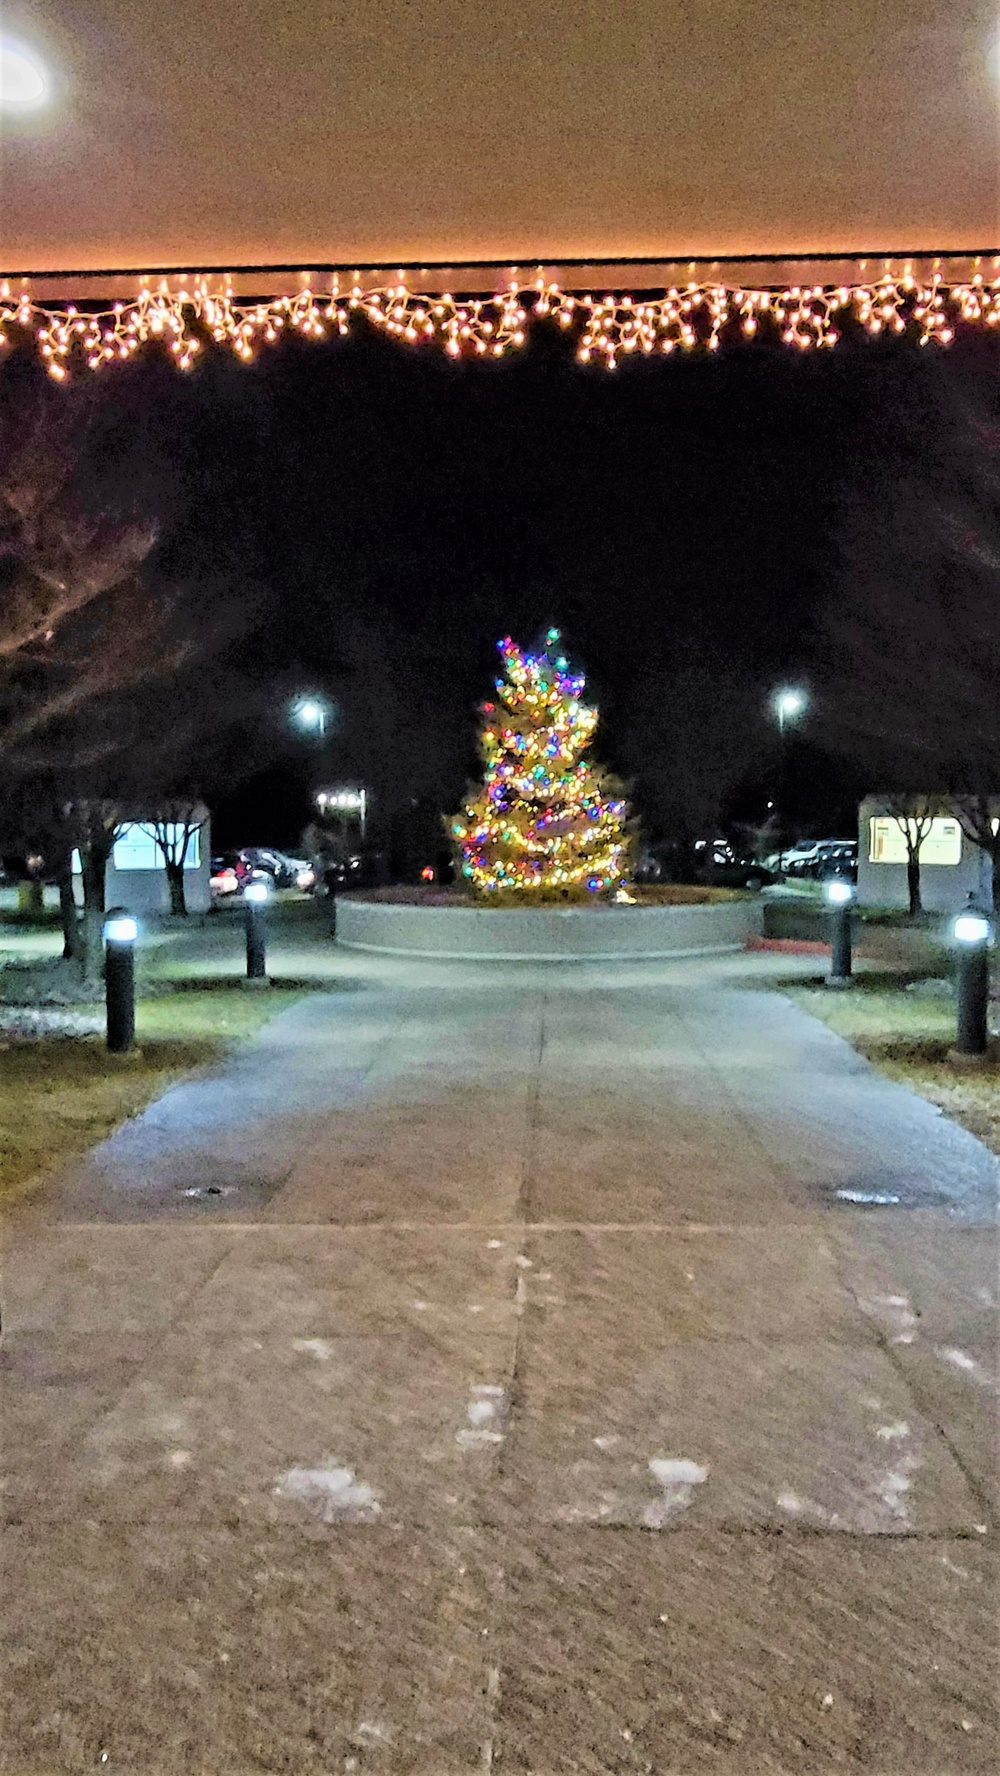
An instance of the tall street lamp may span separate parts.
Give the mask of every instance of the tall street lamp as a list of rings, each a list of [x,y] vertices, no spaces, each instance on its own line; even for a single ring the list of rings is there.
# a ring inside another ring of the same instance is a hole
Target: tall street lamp
[[[329,706],[317,696],[306,696],[296,699],[292,706],[292,717],[297,726],[307,731],[317,732],[320,741],[325,737],[327,719],[330,713]]]
[[[0,42],[0,110],[17,115],[37,109],[44,104],[49,95],[50,83],[45,68],[33,53],[8,39]]]
[[[778,810],[780,829],[783,829],[785,814],[787,754],[786,737],[786,727],[803,713],[808,703],[808,697],[802,689],[791,687],[784,687],[775,692],[772,698],[772,706],[777,717],[780,749]],[[784,850],[783,836],[779,842],[778,870],[780,875],[783,868]]]
[[[365,788],[345,788],[318,792],[315,802],[323,814],[332,809],[347,812],[357,812],[359,817],[360,835],[362,846],[366,839],[367,792]]]
[[[784,740],[786,722],[791,721],[804,712],[808,700],[806,694],[802,690],[793,688],[784,688],[774,694],[773,705],[777,716],[780,736]]]

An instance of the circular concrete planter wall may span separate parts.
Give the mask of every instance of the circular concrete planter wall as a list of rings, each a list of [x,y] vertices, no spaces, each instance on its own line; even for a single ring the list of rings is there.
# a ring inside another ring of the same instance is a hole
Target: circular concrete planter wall
[[[348,895],[337,900],[336,937],[344,947],[393,955],[466,960],[604,961],[654,959],[740,950],[762,927],[762,907],[753,900],[682,906],[530,907],[521,909],[426,906],[389,902]]]

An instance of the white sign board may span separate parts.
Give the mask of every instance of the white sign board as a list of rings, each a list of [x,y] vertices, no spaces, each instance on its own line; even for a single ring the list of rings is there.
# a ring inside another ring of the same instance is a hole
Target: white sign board
[[[962,848],[962,832],[959,822],[952,817],[940,816],[933,819],[929,829],[920,846],[919,859],[921,865],[944,866],[956,866],[960,863]],[[900,822],[893,815],[870,818],[869,859],[872,863],[907,864],[907,840]],[[906,822],[912,836],[916,830],[915,822]]]
[[[112,863],[117,872],[132,871],[161,870],[165,866],[163,854],[156,840],[153,826],[141,823],[133,823],[123,827],[113,846]],[[200,864],[199,830],[190,834],[184,859],[184,869],[197,869]],[[165,828],[165,837],[170,847],[179,846],[183,840],[183,825],[168,824]],[[79,852],[74,850],[72,861],[73,872],[80,873],[81,863]]]

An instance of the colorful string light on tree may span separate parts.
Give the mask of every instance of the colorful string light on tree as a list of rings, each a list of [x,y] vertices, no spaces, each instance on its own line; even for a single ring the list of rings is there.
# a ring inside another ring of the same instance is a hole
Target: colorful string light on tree
[[[559,631],[551,629],[541,650],[527,654],[508,636],[499,643],[505,673],[496,680],[497,701],[485,703],[481,749],[485,767],[483,786],[450,825],[462,876],[481,897],[513,899],[583,899],[612,892],[622,884],[628,862],[627,805],[608,774],[582,757],[592,741],[598,718],[596,709],[581,702],[585,678],[571,668],[560,646]]]

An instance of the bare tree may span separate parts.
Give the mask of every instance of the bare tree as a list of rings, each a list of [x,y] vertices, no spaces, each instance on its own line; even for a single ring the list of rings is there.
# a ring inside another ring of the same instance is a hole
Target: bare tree
[[[259,611],[259,590],[200,575],[169,581],[151,560],[156,526],[115,511],[113,496],[95,480],[86,486],[95,409],[91,403],[78,408],[60,390],[56,407],[47,397],[16,409],[0,407],[0,789],[8,802],[17,783],[33,789],[34,807],[30,814],[21,795],[21,830],[32,845],[41,844],[59,876],[67,952],[78,954],[88,975],[98,966],[105,869],[121,820],[155,809],[159,795],[187,795],[192,760],[205,759],[218,709],[202,679],[201,662],[239,642]],[[84,916],[77,926],[69,862],[75,849],[82,863]],[[183,878],[165,858],[173,905],[183,903]],[[149,721],[149,693],[156,686],[159,721]]]
[[[949,807],[956,817],[966,837],[990,858],[992,870],[992,897],[994,911],[1000,916],[1000,797],[986,794],[952,796],[949,800]]]
[[[103,958],[103,925],[104,921],[107,865],[123,823],[123,812],[116,802],[90,797],[65,803],[61,810],[64,826],[80,858],[84,905],[76,948],[85,980],[95,981],[100,977]]]
[[[171,914],[187,917],[184,881],[184,869],[192,839],[203,829],[207,816],[204,804],[197,800],[177,799],[164,803],[159,801],[157,817],[152,823],[152,830],[163,860],[168,885]]]
[[[932,828],[934,819],[941,809],[941,800],[913,794],[895,796],[888,801],[887,811],[903,835],[906,849],[907,884],[910,916],[915,918],[922,910],[920,859],[921,849]]]
[[[0,757],[6,764],[12,751],[51,722],[68,717],[82,703],[123,681],[136,647],[137,632],[148,626],[150,609],[138,576],[155,542],[154,525],[86,510],[75,479],[86,426],[76,409],[60,413],[48,399],[26,410],[0,412]],[[114,648],[105,645],[109,630],[116,630]]]

